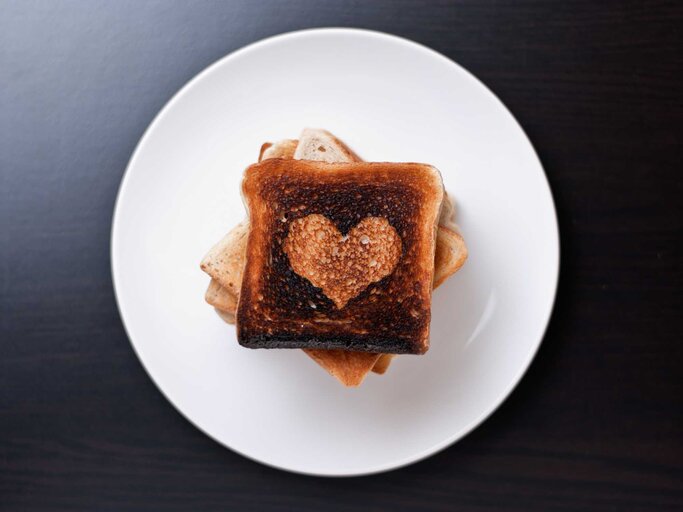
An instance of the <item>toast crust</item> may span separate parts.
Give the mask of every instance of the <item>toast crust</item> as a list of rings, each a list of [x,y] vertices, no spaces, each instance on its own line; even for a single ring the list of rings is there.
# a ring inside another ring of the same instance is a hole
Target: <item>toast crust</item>
[[[261,147],[258,160],[259,162],[265,159],[274,158],[293,158],[298,145],[299,141],[294,139],[285,139],[274,143],[266,142]]]
[[[313,348],[385,353],[424,353],[428,348],[428,341],[437,221],[443,196],[443,187],[439,172],[432,166],[410,163],[355,163],[333,164],[295,160],[271,159],[251,166],[244,172],[243,193],[249,211],[251,227],[247,244],[246,261],[236,318],[238,339],[242,345],[253,348]],[[383,217],[401,237],[402,253],[393,273],[367,287],[340,309],[323,292],[293,270],[283,246],[292,223],[311,214],[320,214],[330,220],[344,236],[365,217]]]

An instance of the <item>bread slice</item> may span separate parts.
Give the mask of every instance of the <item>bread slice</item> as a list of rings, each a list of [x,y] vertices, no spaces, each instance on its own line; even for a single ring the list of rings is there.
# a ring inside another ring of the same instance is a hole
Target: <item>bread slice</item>
[[[230,313],[234,317],[234,313],[236,310],[238,300],[236,295],[232,293],[225,288],[215,279],[211,279],[209,286],[205,294],[205,301],[218,309]]]
[[[367,374],[374,369],[383,356],[379,354],[368,352],[357,352],[342,350],[308,349],[303,349],[304,352],[329,373],[336,378],[346,386],[357,386],[361,384]]]
[[[250,348],[313,348],[385,353],[424,353],[428,348],[429,326],[437,223],[443,196],[443,185],[438,170],[425,164],[367,163],[328,164],[320,162],[273,159],[250,166],[245,172],[243,194],[249,211],[251,227],[247,244],[246,262],[236,318],[239,343]]]
[[[350,148],[326,130],[306,128],[302,132],[300,136],[299,142],[292,157],[297,160],[310,160],[321,161],[329,163],[344,162],[358,162],[362,161]]]
[[[230,312],[219,309],[221,308],[215,307],[214,309],[220,318],[224,320],[226,323],[231,324],[235,324],[235,317],[234,313],[230,313]]]
[[[435,260],[435,268],[433,288],[437,288],[449,277],[460,269],[467,259],[468,253],[464,240],[460,234],[450,228],[439,226],[436,245]]]
[[[294,158],[294,154],[300,141],[292,139],[285,139],[275,143],[264,143],[261,147],[258,161],[271,158]]]
[[[209,251],[200,263],[200,268],[215,280],[219,285],[238,298],[242,280],[244,255],[249,227],[247,222],[241,222],[216,244]],[[207,289],[206,301],[217,307],[210,299],[217,295],[217,289],[210,294]]]
[[[373,365],[372,372],[373,372],[381,375],[385,373],[391,363],[394,356],[393,354],[381,354],[374,366]]]

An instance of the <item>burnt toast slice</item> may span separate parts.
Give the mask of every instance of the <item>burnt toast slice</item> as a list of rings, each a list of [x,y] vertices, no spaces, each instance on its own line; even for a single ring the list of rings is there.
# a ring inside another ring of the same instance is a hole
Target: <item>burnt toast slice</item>
[[[430,312],[437,224],[444,193],[440,173],[433,166],[411,163],[328,163],[286,159],[270,159],[251,166],[244,172],[243,195],[249,212],[250,224],[245,266],[236,318],[238,340],[244,346],[252,348],[290,348],[331,349],[383,353],[424,353],[428,348]]]

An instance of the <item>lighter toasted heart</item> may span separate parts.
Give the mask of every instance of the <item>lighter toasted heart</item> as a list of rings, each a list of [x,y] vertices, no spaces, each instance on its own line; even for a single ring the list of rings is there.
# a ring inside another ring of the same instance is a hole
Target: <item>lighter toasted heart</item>
[[[323,292],[340,309],[370,285],[391,274],[394,270],[401,256],[402,244],[400,236],[384,217],[366,217],[344,236],[328,218],[319,214],[313,214],[293,221],[290,225],[283,247],[292,268],[297,274],[307,279],[316,287],[321,288]]]

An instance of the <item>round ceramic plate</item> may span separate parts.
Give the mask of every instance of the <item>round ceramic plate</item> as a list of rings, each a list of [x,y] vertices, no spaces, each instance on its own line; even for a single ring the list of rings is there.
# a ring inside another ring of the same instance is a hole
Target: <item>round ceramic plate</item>
[[[223,58],[193,79],[163,108],[140,141],[121,183],[112,230],[112,268],[118,305],[130,340],[146,371],[170,402],[198,428],[228,448],[269,466],[315,475],[357,475],[389,470],[420,460],[452,444],[477,426],[501,404],[524,374],[538,348],[551,313],[558,275],[559,242],[553,201],[541,164],[523,131],[501,102],[479,81],[453,61],[416,43],[381,33],[347,29],[319,29],[286,34],[258,42]],[[440,168],[447,191],[456,199],[457,217],[470,253],[464,268],[433,293],[430,351],[425,356],[397,356],[384,376],[370,374],[359,388],[345,388],[299,350],[250,350],[237,345],[234,327],[224,323],[203,299],[209,279],[198,267],[205,252],[246,215],[239,192],[243,170],[257,159],[262,142],[297,137],[303,127],[322,127],[334,133],[367,161],[425,162]]]

